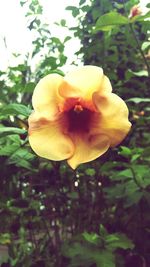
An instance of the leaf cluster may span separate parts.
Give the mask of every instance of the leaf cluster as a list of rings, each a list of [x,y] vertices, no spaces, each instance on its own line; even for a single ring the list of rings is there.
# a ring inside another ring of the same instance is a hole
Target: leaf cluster
[[[80,50],[76,52],[77,59],[80,58],[84,64],[96,65],[102,67],[113,84],[114,91],[126,101],[130,112],[129,116],[132,123],[132,129],[128,136],[119,147],[111,149],[104,155],[95,161],[81,165],[75,173],[63,162],[53,162],[37,157],[31,149],[28,142],[28,117],[32,110],[31,99],[34,88],[40,78],[54,72],[63,75],[62,66],[66,64],[65,43],[70,41],[70,36],[66,36],[63,41],[56,36],[52,36],[49,26],[45,22],[42,15],[43,8],[40,0],[21,1],[21,4],[26,16],[28,28],[34,37],[31,50],[25,57],[20,64],[8,67],[7,71],[0,71],[0,169],[0,216],[1,220],[0,229],[0,263],[2,267],[86,267],[111,267],[150,266],[150,212],[150,181],[149,177],[150,159],[150,138],[149,134],[150,112],[149,104],[150,100],[149,85],[149,51],[150,47],[149,36],[149,13],[129,19],[130,9],[139,2],[135,0],[122,1],[96,0],[80,0],[80,6],[68,6],[67,10],[77,19],[79,25],[70,29],[81,42]],[[64,29],[67,25],[63,17],[58,25]],[[20,55],[14,54],[16,62]]]

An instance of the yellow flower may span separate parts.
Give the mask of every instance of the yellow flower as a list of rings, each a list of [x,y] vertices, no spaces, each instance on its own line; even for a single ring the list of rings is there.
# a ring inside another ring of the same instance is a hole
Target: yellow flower
[[[94,160],[106,152],[109,148],[117,145],[122,141],[130,130],[131,124],[128,120],[128,110],[124,101],[115,94],[111,93],[112,89],[109,79],[103,74],[103,70],[101,68],[94,66],[84,66],[82,67],[77,67],[71,71],[64,77],[57,74],[50,74],[40,80],[35,89],[33,95],[32,100],[34,111],[29,118],[29,141],[31,146],[35,153],[44,158],[58,161],[67,159],[68,164],[74,169],[80,164]]]

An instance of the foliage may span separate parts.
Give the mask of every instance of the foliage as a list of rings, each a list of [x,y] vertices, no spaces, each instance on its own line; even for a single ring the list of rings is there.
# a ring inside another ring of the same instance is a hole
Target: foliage
[[[150,181],[149,177],[150,157],[150,139],[149,134],[150,112],[149,104],[150,100],[149,88],[150,62],[149,64],[150,53],[149,31],[150,21],[146,19],[150,13],[129,19],[130,8],[137,4],[136,0],[123,1],[93,0],[89,5],[86,0],[80,0],[80,8],[70,6],[66,8],[78,21],[78,26],[70,29],[81,41],[81,48],[76,54],[86,64],[102,66],[106,74],[111,80],[115,92],[125,99],[130,111],[130,118],[133,126],[129,135],[120,147],[109,150],[104,156],[88,164],[81,165],[75,173],[64,163],[53,162],[37,157],[29,146],[27,132],[28,127],[27,118],[32,111],[31,98],[35,85],[40,78],[51,72],[57,72],[63,75],[62,67],[66,64],[67,57],[64,53],[65,44],[70,38],[66,36],[62,42],[57,36],[51,36],[48,25],[42,19],[42,6],[38,0],[23,1],[19,3],[27,10],[26,15],[29,29],[34,37],[32,49],[26,56],[21,65],[10,66],[6,72],[0,72],[0,121],[0,163],[1,167],[0,210],[1,221],[0,228],[0,246],[8,250],[8,254],[0,258],[1,267],[35,267],[39,266],[54,267],[111,267],[150,266],[150,212]],[[33,72],[32,61],[38,62]],[[64,18],[60,23],[62,27],[66,26]]]

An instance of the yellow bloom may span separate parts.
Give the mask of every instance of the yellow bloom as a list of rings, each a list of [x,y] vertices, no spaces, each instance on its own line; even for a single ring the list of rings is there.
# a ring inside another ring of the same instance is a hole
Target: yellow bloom
[[[94,66],[85,66],[81,67],[77,67],[72,71],[71,71],[64,77],[57,74],[50,74],[40,80],[35,89],[33,95],[32,100],[34,111],[29,118],[29,141],[31,146],[35,153],[44,158],[57,161],[67,159],[69,165],[74,169],[80,164],[94,160],[106,152],[109,148],[117,145],[122,141],[130,130],[131,124],[128,120],[128,110],[124,101],[119,97],[111,92],[112,88],[109,79],[103,74],[103,70],[101,68]]]

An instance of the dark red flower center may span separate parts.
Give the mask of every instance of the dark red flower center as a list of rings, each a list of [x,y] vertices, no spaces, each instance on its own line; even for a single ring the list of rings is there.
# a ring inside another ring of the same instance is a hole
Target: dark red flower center
[[[68,127],[68,131],[71,132],[88,132],[90,128],[93,112],[90,110],[81,106],[80,104],[76,104],[75,106],[68,111],[66,115],[67,115]]]
[[[88,101],[81,98],[67,98],[63,106],[59,107],[61,113],[63,117],[63,130],[66,134],[71,133],[71,134],[78,133],[88,133],[93,126],[95,126],[97,119],[98,112],[92,102],[93,101],[88,100]]]

